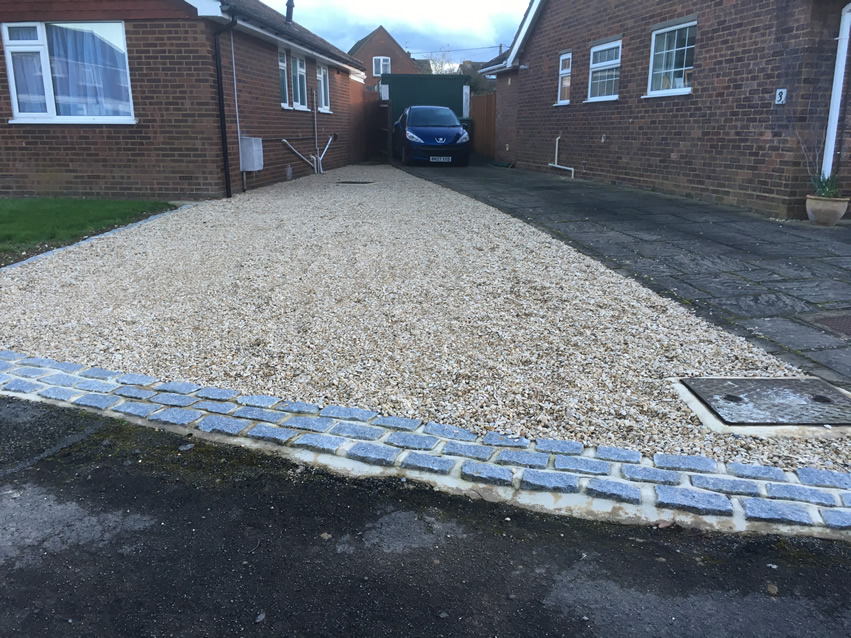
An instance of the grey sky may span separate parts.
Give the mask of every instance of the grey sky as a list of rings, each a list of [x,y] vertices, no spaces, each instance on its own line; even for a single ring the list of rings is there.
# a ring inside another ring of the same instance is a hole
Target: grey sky
[[[345,51],[379,25],[383,25],[402,46],[421,58],[429,57],[426,51],[436,51],[435,57],[439,57],[442,50],[471,49],[501,44],[510,45],[528,4],[528,0],[503,0],[495,2],[476,0],[431,0],[426,3],[380,0],[295,0],[294,20]],[[447,53],[447,57],[456,62],[463,60],[485,61],[497,56],[499,49],[485,49]],[[286,0],[262,0],[279,11],[285,12]]]

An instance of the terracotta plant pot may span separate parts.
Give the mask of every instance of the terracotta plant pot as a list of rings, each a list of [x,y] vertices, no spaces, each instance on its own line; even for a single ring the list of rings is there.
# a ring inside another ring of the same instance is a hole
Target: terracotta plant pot
[[[812,195],[806,195],[806,209],[808,217],[811,221],[818,225],[829,226],[834,226],[843,216],[847,210],[849,203],[849,198],[829,198]]]

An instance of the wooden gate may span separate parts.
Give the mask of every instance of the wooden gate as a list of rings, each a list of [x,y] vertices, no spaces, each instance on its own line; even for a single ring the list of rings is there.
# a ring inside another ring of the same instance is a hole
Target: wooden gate
[[[472,96],[471,101],[470,114],[473,121],[472,139],[474,152],[490,160],[494,160],[495,154],[496,99],[496,93],[484,95]]]

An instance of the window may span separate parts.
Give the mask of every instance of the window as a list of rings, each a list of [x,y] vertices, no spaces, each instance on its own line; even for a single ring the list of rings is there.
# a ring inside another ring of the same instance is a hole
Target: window
[[[292,98],[294,107],[306,109],[307,105],[306,65],[304,58],[292,58]]]
[[[124,26],[121,22],[80,23],[24,23],[3,25],[3,40],[10,83],[14,122],[107,123],[134,123]]]
[[[317,68],[317,81],[318,103],[318,110],[330,111],[330,91],[328,67],[322,66]]]
[[[391,61],[389,57],[384,57],[380,56],[378,57],[373,57],[373,77],[379,77],[385,73],[391,73]]]
[[[652,32],[652,41],[650,75],[648,86],[648,96],[676,95],[691,93],[696,33],[696,21]]]
[[[559,84],[556,105],[565,105],[570,103],[570,97],[572,56],[571,52],[560,55],[559,68]]]
[[[279,51],[278,54],[279,79],[280,87],[280,98],[281,106],[287,108],[289,107],[288,87],[288,73],[286,53],[283,51]]]
[[[592,47],[589,80],[589,88],[588,101],[616,100],[618,98],[620,66],[621,62],[621,41],[615,41]]]

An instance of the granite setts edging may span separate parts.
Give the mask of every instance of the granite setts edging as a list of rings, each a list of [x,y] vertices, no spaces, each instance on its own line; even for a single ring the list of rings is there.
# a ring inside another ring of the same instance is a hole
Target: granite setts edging
[[[450,425],[382,415],[372,411],[334,405],[322,406],[265,395],[244,395],[229,389],[203,387],[189,382],[162,382],[152,377],[63,362],[2,350],[0,354],[0,393],[109,412],[155,424],[282,446],[295,454],[314,453],[316,463],[334,468],[344,458],[370,467],[349,465],[348,470],[373,475],[373,469],[435,483],[455,492],[472,492],[487,487],[500,499],[523,506],[592,518],[647,523],[675,520],[688,525],[731,531],[767,532],[851,539],[851,474],[806,467],[788,473],[777,467],[724,463],[706,457],[657,454],[648,459],[636,451],[606,446],[591,447],[575,441],[514,438],[491,432],[484,436]]]

